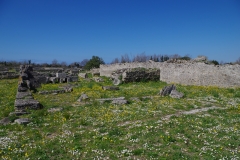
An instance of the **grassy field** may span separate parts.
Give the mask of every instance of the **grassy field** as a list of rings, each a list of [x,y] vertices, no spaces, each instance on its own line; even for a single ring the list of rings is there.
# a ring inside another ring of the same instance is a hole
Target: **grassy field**
[[[30,114],[22,116],[30,119],[32,122],[26,125],[11,124],[4,126],[0,126],[0,159],[47,159],[119,159],[232,159],[240,159],[240,88],[228,89],[213,87],[187,86],[177,85],[177,89],[185,94],[184,98],[180,99],[174,99],[170,97],[159,97],[158,92],[168,84],[161,82],[145,82],[122,84],[119,86],[120,90],[114,91],[108,91],[102,90],[102,86],[113,84],[106,77],[104,82],[98,83],[81,79],[76,83],[71,83],[74,92],[55,95],[51,94],[45,95],[41,95],[37,93],[33,93],[34,98],[43,104],[44,108],[40,110],[30,110]],[[17,79],[12,80],[0,80],[0,119],[7,116],[10,112],[14,111],[14,103],[17,87]],[[95,100],[99,98],[120,97],[125,96],[129,103],[125,105],[114,105],[109,102],[101,103]],[[184,111],[190,111],[195,109],[208,108],[213,106],[218,107],[222,109],[212,109],[205,112],[199,112],[187,115],[180,113]],[[68,84],[46,84],[37,90],[53,90]],[[86,93],[90,99],[89,103],[81,104],[76,102],[82,93]],[[48,113],[49,108],[63,108],[61,112]],[[131,97],[138,97],[140,101],[131,100]],[[12,116],[12,121],[16,118]]]

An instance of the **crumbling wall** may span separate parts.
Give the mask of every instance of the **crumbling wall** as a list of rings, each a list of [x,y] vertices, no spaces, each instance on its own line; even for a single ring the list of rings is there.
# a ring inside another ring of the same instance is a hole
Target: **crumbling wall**
[[[158,69],[149,69],[138,68],[134,69],[129,69],[123,72],[122,77],[122,81],[125,82],[131,82],[148,81],[155,81],[159,80],[160,74],[160,70]]]
[[[238,65],[227,65],[219,66],[209,65],[202,63],[184,63],[180,64],[168,63],[163,63],[160,67],[160,80],[169,83],[176,83],[188,85],[210,86],[227,87],[240,87],[240,66]]]
[[[110,65],[100,65],[100,76],[104,76],[111,77],[112,73],[115,71],[123,69],[140,68],[146,68],[144,69],[155,68],[159,68],[160,66],[160,62],[149,61],[147,62],[142,63],[144,62],[139,63],[141,62],[125,63],[118,63]]]
[[[194,62],[192,61],[184,63],[178,63],[156,62],[150,61],[143,63],[125,63],[121,64],[121,63],[109,65],[100,65],[100,75],[103,76],[111,77],[113,72],[115,72],[118,70],[130,68],[144,68],[148,69],[151,68],[155,68],[160,69],[160,75],[159,80],[169,83],[177,83],[187,85],[211,86],[226,87],[240,87],[240,65],[209,65],[202,62]]]

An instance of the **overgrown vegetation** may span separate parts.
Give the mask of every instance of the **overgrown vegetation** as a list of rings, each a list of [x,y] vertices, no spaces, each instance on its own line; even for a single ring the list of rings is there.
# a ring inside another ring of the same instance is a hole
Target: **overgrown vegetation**
[[[40,110],[30,110],[31,114],[22,116],[31,119],[31,123],[25,126],[14,124],[4,126],[0,126],[0,155],[1,159],[112,159],[240,159],[240,88],[228,89],[213,87],[187,86],[177,85],[177,89],[185,94],[184,99],[175,99],[168,97],[159,97],[158,92],[168,84],[161,82],[145,82],[122,84],[119,86],[121,90],[113,91],[108,91],[102,90],[102,86],[113,84],[108,78],[104,78],[105,82],[97,83],[93,81],[89,82],[83,79],[76,83],[70,83],[74,87],[73,92],[55,95],[40,95],[34,92],[34,97],[44,105],[44,109]],[[12,80],[0,80],[0,119],[7,116],[10,112],[14,111],[14,103],[18,79]],[[125,96],[130,102],[125,105],[114,105],[109,102],[99,103],[96,99],[101,98],[118,97]],[[213,106],[217,106],[221,108],[188,115],[181,115],[180,112],[203,108]],[[82,93],[86,93],[91,100],[90,103],[84,104],[75,102]],[[53,90],[65,84],[47,84],[42,86],[39,90]],[[49,113],[47,110],[51,108],[60,108],[64,108],[61,112]],[[130,99],[137,96],[141,101]]]

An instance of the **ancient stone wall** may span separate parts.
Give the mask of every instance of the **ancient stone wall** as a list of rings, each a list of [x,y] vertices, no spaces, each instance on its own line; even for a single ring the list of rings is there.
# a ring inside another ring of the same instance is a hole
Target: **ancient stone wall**
[[[124,72],[123,71],[122,77],[122,81],[125,82],[131,82],[148,81],[155,81],[159,80],[160,74],[160,70],[158,69],[146,69],[148,70],[144,69],[138,68],[136,69],[129,69]]]
[[[177,83],[187,85],[196,85],[207,86],[230,87],[240,87],[240,65],[219,65],[221,66],[215,65],[209,65],[202,62],[195,62],[177,63],[155,62],[152,61],[144,63],[125,63],[121,64],[121,63],[109,65],[100,65],[100,75],[103,76],[111,77],[113,72],[118,70],[130,68],[144,68],[148,69],[151,68],[155,68],[160,69],[160,80],[169,83]]]

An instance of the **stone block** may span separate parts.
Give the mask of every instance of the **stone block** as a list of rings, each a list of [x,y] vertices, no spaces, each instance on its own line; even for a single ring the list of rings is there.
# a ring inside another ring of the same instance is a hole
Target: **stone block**
[[[24,110],[28,108],[29,109],[41,109],[42,107],[42,106],[37,100],[31,99],[17,99],[16,98],[15,103],[14,105],[16,110]]]
[[[66,78],[66,73],[56,73],[56,77],[59,78]]]

